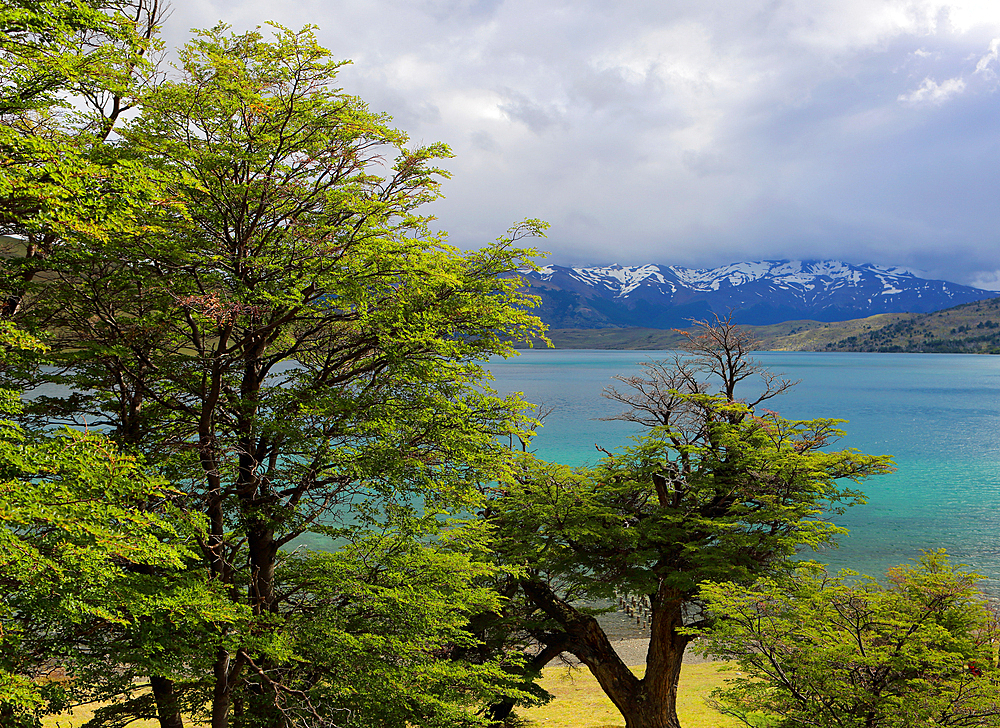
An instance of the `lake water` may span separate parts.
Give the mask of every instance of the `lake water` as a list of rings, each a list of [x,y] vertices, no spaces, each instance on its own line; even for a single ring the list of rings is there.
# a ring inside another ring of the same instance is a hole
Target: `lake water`
[[[789,419],[846,418],[846,437],[838,444],[868,453],[893,455],[898,472],[868,480],[862,487],[870,501],[833,520],[851,531],[840,539],[840,547],[813,555],[834,569],[844,568],[879,576],[889,567],[918,557],[921,550],[946,548],[953,560],[967,565],[986,578],[982,586],[991,596],[1000,597],[1000,356],[763,352],[754,356],[764,365],[802,383],[767,405]],[[552,350],[528,350],[518,357],[490,362],[498,392],[522,391],[526,399],[553,408],[531,447],[540,457],[573,465],[597,462],[602,457],[595,444],[612,451],[640,431],[637,425],[597,420],[620,412],[623,406],[600,396],[615,374],[640,374],[640,362],[666,357],[667,352]]]

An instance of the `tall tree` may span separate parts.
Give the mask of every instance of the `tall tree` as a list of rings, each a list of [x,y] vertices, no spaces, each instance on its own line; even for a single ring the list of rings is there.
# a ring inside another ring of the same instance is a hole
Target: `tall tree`
[[[183,712],[209,704],[211,726],[284,726],[295,720],[427,725],[473,720],[465,709],[506,678],[493,665],[467,666],[467,690],[455,690],[455,676],[427,685],[422,698],[395,704],[393,716],[336,712],[338,691],[361,647],[354,637],[324,651],[300,615],[306,612],[335,629],[337,609],[346,615],[359,590],[317,575],[322,557],[288,555],[284,550],[310,531],[352,543],[409,542],[415,556],[403,567],[400,547],[390,553],[357,547],[348,553],[382,555],[369,560],[371,590],[406,577],[462,604],[489,606],[470,578],[478,567],[452,559],[458,576],[447,586],[420,563],[443,565],[447,559],[425,552],[442,531],[441,513],[471,507],[480,483],[504,477],[511,457],[496,437],[522,428],[521,401],[495,397],[484,385],[483,358],[510,352],[508,341],[540,331],[514,281],[497,277],[529,263],[532,251],[515,248],[516,240],[542,232],[543,224],[528,220],[482,251],[458,252],[432,233],[418,207],[438,196],[445,145],[406,148],[406,136],[333,85],[338,67],[310,30],[233,34],[223,25],[198,34],[182,51],[179,77],[151,88],[141,99],[142,115],[120,130],[119,159],[157,175],[162,195],[132,227],[103,237],[76,229],[45,262],[45,274],[25,282],[17,317],[48,338],[57,370],[39,370],[40,380],[69,386],[73,395],[33,399],[27,421],[99,426],[131,452],[142,453],[174,490],[170,503],[197,543],[198,559],[187,567],[225,594],[241,618],[204,618],[195,626],[157,617],[155,630],[109,639],[104,658],[149,678],[163,728],[180,726]],[[416,627],[411,644],[389,661],[433,653],[453,630],[446,623]],[[98,718],[120,721],[146,708],[125,702]],[[350,710],[389,710],[385,702],[345,699]],[[137,641],[166,658],[153,662],[124,647]]]
[[[136,615],[150,609],[153,602],[186,590],[188,598],[164,609],[174,617],[192,618],[201,605],[213,601],[206,584],[183,579],[184,562],[194,554],[168,513],[165,483],[142,468],[139,461],[99,434],[72,431],[28,433],[9,419],[20,410],[19,393],[3,389],[0,410],[0,544],[0,726],[38,726],[40,716],[84,699],[89,690],[85,680],[44,681],[57,667],[65,670],[88,661],[100,638],[92,633],[104,626],[113,629],[133,623]],[[0,321],[0,370],[12,365],[19,356],[42,348],[39,342]]]
[[[757,414],[752,407],[790,385],[760,369],[749,357],[748,339],[729,321],[714,321],[690,336],[689,357],[650,366],[648,379],[628,380],[638,395],[611,394],[633,406],[627,417],[653,426],[635,445],[610,455],[596,467],[572,469],[525,458],[516,479],[499,490],[487,511],[500,534],[501,558],[526,569],[520,585],[524,593],[559,629],[551,634],[566,640],[567,650],[588,666],[625,718],[627,728],[677,728],[676,691],[684,651],[692,638],[687,628],[699,620],[701,583],[715,579],[747,584],[759,575],[791,569],[796,548],[826,545],[841,530],[824,519],[843,505],[863,501],[862,493],[840,486],[838,479],[858,481],[891,468],[888,458],[828,449],[841,435],[836,420],[788,421],[771,412]],[[650,638],[644,678],[636,678],[620,658],[599,623],[581,604],[622,595],[641,598],[649,606]],[[747,403],[738,402],[737,383],[760,371],[765,387]],[[720,395],[709,394],[706,376],[719,385]]]

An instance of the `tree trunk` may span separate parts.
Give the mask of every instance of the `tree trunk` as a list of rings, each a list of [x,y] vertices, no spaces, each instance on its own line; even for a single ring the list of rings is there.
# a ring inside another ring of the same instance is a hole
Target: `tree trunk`
[[[625,719],[626,728],[681,728],[676,713],[677,686],[684,650],[689,638],[676,632],[683,625],[682,599],[678,593],[662,586],[651,601],[653,612],[650,646],[647,656],[646,674],[641,680],[634,675],[617,654],[612,644],[595,618],[581,613],[556,595],[548,585],[536,579],[522,581],[522,588],[531,600],[565,629],[570,638],[570,651],[587,666]]]
[[[676,711],[677,688],[685,649],[691,638],[678,632],[683,626],[683,611],[684,599],[680,593],[664,586],[662,581],[657,592],[650,601],[652,616],[650,628],[650,642],[646,660],[646,673],[642,682],[644,694],[640,705],[636,706],[636,712],[642,714],[649,712],[657,714],[644,718],[644,722],[632,722],[626,714],[626,728],[653,726],[668,726],[672,728],[680,726]]]
[[[277,606],[274,592],[277,546],[274,529],[258,514],[253,514],[248,517],[249,523],[247,529],[247,544],[251,572],[248,593],[249,602],[255,614],[263,614],[276,611]]]
[[[560,639],[555,643],[545,645],[540,652],[532,657],[524,666],[522,674],[526,679],[522,686],[527,686],[549,662],[565,651],[567,644],[565,639]],[[487,707],[485,717],[493,725],[502,725],[510,715],[515,705],[515,699],[511,697],[505,697]]]
[[[183,728],[183,720],[176,694],[175,694],[173,680],[160,676],[150,676],[150,683],[156,705],[160,728]]]
[[[248,519],[247,534],[247,546],[251,571],[248,589],[248,599],[255,615],[277,613],[278,606],[275,594],[275,578],[277,547],[274,529],[256,512]],[[276,666],[262,655],[255,655],[254,660],[255,669],[259,671],[258,677],[246,682],[246,705],[247,723],[257,728],[284,728],[288,723],[278,707],[279,701],[276,686],[265,679],[263,675]]]
[[[230,654],[225,648],[220,647],[217,652],[214,667],[214,675],[215,681],[213,693],[212,707],[211,728],[228,728],[231,697],[231,690],[229,676]]]

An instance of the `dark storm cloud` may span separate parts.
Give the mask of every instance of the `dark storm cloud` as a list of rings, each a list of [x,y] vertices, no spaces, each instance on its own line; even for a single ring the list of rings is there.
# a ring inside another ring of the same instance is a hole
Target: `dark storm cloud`
[[[225,20],[240,30],[272,19],[290,27],[316,23],[322,40],[337,56],[355,60],[340,76],[345,89],[392,115],[416,142],[447,141],[458,156],[448,164],[454,175],[433,210],[456,244],[471,245],[490,240],[522,216],[540,216],[554,225],[543,246],[557,263],[674,263],[705,266],[752,258],[836,258],[917,267],[932,275],[1000,288],[1000,209],[995,203],[1000,182],[999,85],[1000,6],[979,2],[824,0],[804,2],[599,2],[540,0],[347,0],[343,2],[218,0],[213,4],[177,6],[166,31],[170,44],[182,42],[186,29]]]

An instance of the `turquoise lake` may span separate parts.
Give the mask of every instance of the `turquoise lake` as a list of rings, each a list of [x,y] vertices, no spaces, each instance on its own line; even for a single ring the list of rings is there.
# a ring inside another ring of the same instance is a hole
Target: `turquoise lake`
[[[770,369],[802,382],[767,405],[789,419],[832,417],[848,420],[840,447],[851,447],[867,453],[892,455],[899,470],[863,483],[869,501],[832,520],[849,529],[838,547],[810,555],[835,570],[845,568],[879,577],[888,567],[917,558],[922,550],[945,548],[953,559],[984,576],[983,590],[1000,598],[1000,356],[762,352],[754,357]],[[539,457],[574,465],[596,462],[602,456],[594,444],[611,450],[624,444],[641,429],[628,423],[599,421],[620,412],[623,406],[600,396],[615,374],[640,374],[640,362],[667,357],[669,352],[621,351],[530,350],[508,360],[493,360],[489,365],[499,392],[521,391],[527,400],[554,408],[531,446]]]

